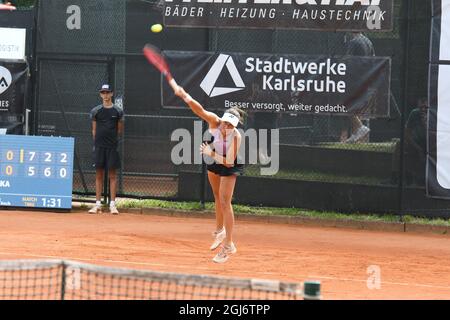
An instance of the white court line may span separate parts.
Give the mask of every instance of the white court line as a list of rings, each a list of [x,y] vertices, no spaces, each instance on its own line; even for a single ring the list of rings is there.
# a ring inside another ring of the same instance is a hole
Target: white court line
[[[176,268],[194,270],[202,270],[211,271],[210,268],[195,266],[171,265],[155,263],[139,262],[116,260],[83,258],[43,255],[20,253],[14,253],[10,252],[8,253],[0,252],[0,255],[13,256],[22,256],[51,259],[72,260],[106,263],[127,264],[132,265],[153,266],[169,268]],[[394,285],[412,287],[421,287],[450,290],[450,286],[438,286],[425,284],[411,283],[405,283],[381,281],[381,285]],[[339,281],[362,282],[366,283],[367,280],[332,277],[313,275],[304,276],[296,273],[295,277],[298,277],[312,279],[319,279]],[[256,274],[261,275],[280,276],[280,273],[251,271],[239,270],[239,272],[254,275]]]
[[[390,282],[386,281],[380,281],[381,285],[391,285],[406,286],[423,287],[434,288],[445,289],[450,290],[450,286],[438,286],[425,284],[409,283]],[[328,280],[344,281],[361,282],[367,282],[367,280],[353,279],[340,278],[334,277],[329,277],[321,276],[313,275],[315,276],[311,276],[311,278],[318,278]]]
[[[88,261],[93,262],[97,262],[118,263],[125,264],[138,265],[159,266],[164,267],[168,265],[153,263],[138,262],[122,261],[118,260],[98,259],[85,258],[69,257],[54,256],[46,255],[28,254],[26,253],[8,253],[0,252],[0,255],[15,256],[23,256],[41,258],[51,259],[70,260]]]

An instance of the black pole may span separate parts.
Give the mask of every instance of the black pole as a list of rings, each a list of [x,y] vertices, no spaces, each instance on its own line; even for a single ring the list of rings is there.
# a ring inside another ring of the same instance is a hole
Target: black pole
[[[35,77],[37,73],[37,62],[36,57],[37,45],[37,29],[38,25],[37,20],[38,13],[39,1],[37,0],[33,9],[33,21],[31,33],[30,50],[30,61],[28,61],[29,66],[29,77],[26,92],[26,98],[24,120],[27,116],[27,111],[28,107],[33,112],[32,105],[36,110],[37,102],[36,104],[35,93],[37,92],[36,87],[36,82],[37,82]],[[28,123],[28,133],[35,136],[36,130],[33,120],[32,124]],[[26,129],[23,133],[25,134]],[[34,112],[33,115],[34,118]]]
[[[61,281],[61,300],[65,300],[65,296],[66,280],[66,265],[64,261],[61,264],[62,269],[61,276],[62,276]]]
[[[33,10],[35,10],[34,17],[34,22],[32,36],[32,55],[31,57],[32,61],[31,80],[31,84],[33,92],[32,94],[33,108],[32,112],[33,121],[30,132],[31,135],[36,135],[38,132],[39,103],[39,83],[38,79],[39,75],[39,64],[37,56],[38,32],[39,11],[40,5],[40,0],[36,0],[35,5]]]
[[[116,68],[116,64],[117,62],[115,57],[110,57],[108,60],[108,66],[107,64],[108,72],[108,82],[112,87],[114,91],[114,98],[113,102],[116,103],[115,99],[118,97],[119,93],[116,86],[117,85],[116,80],[115,72]],[[123,166],[120,166],[116,171],[116,177],[117,181],[116,186],[116,193],[123,193]],[[124,148],[123,144],[124,140],[121,138],[125,137],[123,132],[122,136],[118,136],[117,153],[119,151],[122,164],[124,159]],[[111,199],[110,189],[105,189],[109,197],[108,206]],[[110,187],[109,180],[104,185],[109,188]],[[105,175],[106,177],[106,170]],[[122,97],[123,100],[123,94]]]
[[[405,28],[406,32],[405,47],[403,58],[405,65],[403,76],[403,80],[404,88],[402,95],[402,108],[401,115],[400,138],[399,174],[398,193],[398,209],[400,217],[400,221],[403,221],[404,209],[403,203],[404,199],[404,163],[405,131],[404,129],[406,121],[407,114],[406,113],[408,100],[409,78],[409,54],[410,32],[411,25],[410,21],[411,15],[410,5],[410,1],[404,1],[404,5],[406,6],[406,15]]]
[[[207,174],[206,165],[203,160],[202,166],[201,185],[201,203],[202,209],[205,209],[206,197],[206,186]]]
[[[207,179],[207,167],[203,157],[203,155],[201,155],[202,161],[202,166],[201,183],[200,192],[201,192],[200,196],[200,200],[202,208],[203,209],[205,209],[206,198],[206,194],[207,188],[206,189]],[[205,125],[205,121],[202,121],[202,127],[201,131],[203,135]],[[194,146],[194,150],[197,150],[197,146]]]
[[[55,86],[56,96],[58,97],[57,102],[59,108],[60,108],[63,119],[66,126],[66,129],[69,136],[73,136],[72,132],[70,128],[69,123],[67,119],[65,110],[58,87],[56,80],[55,74],[53,69],[51,65],[49,67],[51,71],[53,82]],[[83,171],[80,162],[76,144],[75,143],[74,150],[74,160],[80,175],[82,184],[85,191],[87,194],[88,190],[87,185],[85,180]]]

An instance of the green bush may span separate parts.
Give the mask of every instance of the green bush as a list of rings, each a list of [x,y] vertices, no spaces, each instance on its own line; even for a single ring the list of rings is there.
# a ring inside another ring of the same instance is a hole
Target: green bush
[[[15,0],[11,1],[9,1],[19,8],[26,8],[33,7],[34,5],[36,0]],[[6,2],[5,0],[4,2]]]

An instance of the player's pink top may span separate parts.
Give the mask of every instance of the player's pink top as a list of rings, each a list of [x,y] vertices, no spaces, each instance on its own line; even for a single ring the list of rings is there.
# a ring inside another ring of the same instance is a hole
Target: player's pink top
[[[214,138],[213,142],[213,146],[216,153],[225,157],[232,143],[235,136],[235,129],[224,138],[222,134],[220,129],[216,128],[217,129],[210,129],[210,132]]]

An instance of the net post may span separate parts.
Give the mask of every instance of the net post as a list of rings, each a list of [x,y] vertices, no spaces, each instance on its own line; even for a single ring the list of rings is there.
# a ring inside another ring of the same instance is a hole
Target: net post
[[[320,281],[305,281],[303,287],[303,296],[304,300],[321,300],[321,285]]]
[[[66,269],[67,267],[65,262],[63,260],[61,263],[62,271],[61,288],[61,299],[62,301],[65,300],[65,296],[66,280]]]

